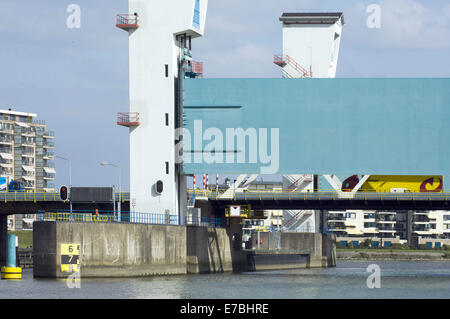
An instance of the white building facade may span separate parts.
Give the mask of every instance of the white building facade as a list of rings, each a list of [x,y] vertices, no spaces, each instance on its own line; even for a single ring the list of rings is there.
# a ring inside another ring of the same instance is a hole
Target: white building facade
[[[129,0],[129,14],[118,16],[117,26],[129,32],[129,57],[130,105],[129,112],[121,114],[118,119],[119,124],[128,126],[130,131],[130,206],[132,213],[152,213],[178,215],[182,218],[186,208],[186,180],[177,164],[177,155],[175,150],[176,130],[182,126],[180,103],[182,97],[177,93],[182,91],[182,82],[180,68],[185,60],[191,61],[192,39],[203,36],[208,0],[179,0],[167,1],[145,0]]]

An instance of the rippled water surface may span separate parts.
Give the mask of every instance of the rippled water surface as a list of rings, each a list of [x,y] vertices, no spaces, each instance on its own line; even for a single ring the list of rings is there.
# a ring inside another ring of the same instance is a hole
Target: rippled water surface
[[[338,261],[337,268],[291,270],[230,274],[193,275],[124,279],[81,279],[80,288],[69,288],[65,280],[57,279],[33,279],[32,270],[24,269],[22,281],[0,281],[0,298],[109,298],[141,299],[148,298],[160,298],[164,299],[181,298],[195,299],[224,298],[253,298],[257,299],[270,298],[300,299],[305,298],[450,298],[450,262],[400,261],[380,261],[374,262],[352,261]],[[371,264],[377,264],[381,270],[381,288],[369,289],[366,282],[369,275],[366,268]]]

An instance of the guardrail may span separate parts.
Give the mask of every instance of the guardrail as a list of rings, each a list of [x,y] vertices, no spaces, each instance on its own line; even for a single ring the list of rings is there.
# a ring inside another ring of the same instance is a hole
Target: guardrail
[[[225,190],[189,189],[188,192],[189,197],[195,195],[196,198],[203,197],[214,200],[226,200],[230,199],[249,200],[307,200],[311,199],[316,200],[347,200],[351,199],[360,200],[443,200],[450,200],[450,191],[438,192],[424,192],[392,193],[370,192],[357,192],[353,193],[347,192],[337,192],[333,190],[321,190],[317,192],[298,192],[290,190],[273,190],[255,191],[251,190],[237,191],[232,190],[227,195]]]
[[[4,191],[0,193],[0,203],[3,202],[14,201],[27,202],[50,201],[63,201],[60,197],[60,192],[19,192],[21,191],[9,192]],[[120,197],[119,192],[115,192],[115,201],[118,202],[121,198],[121,202],[130,201],[130,192],[122,192]]]
[[[72,222],[82,222],[121,223],[141,224],[164,225],[187,225],[216,227],[225,227],[225,220],[222,218],[200,217],[196,218],[191,216],[187,217],[181,222],[179,215],[150,213],[139,213],[121,212],[119,221],[118,212],[108,211],[76,210],[71,212],[69,211],[60,211],[58,210],[54,212],[49,212],[41,211],[37,213],[37,221],[49,221]]]

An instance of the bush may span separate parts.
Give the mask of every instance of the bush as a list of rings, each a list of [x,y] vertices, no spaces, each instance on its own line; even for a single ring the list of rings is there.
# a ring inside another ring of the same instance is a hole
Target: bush
[[[351,249],[355,247],[353,247],[353,243],[351,240],[348,244],[348,248],[352,248]]]
[[[418,247],[419,250],[424,250],[428,249],[426,246],[426,244],[419,244]]]
[[[369,259],[370,257],[370,255],[366,253],[362,252],[360,252],[360,256],[363,258]]]
[[[367,238],[359,245],[363,248],[371,248],[372,240],[373,239]]]
[[[403,247],[403,245],[399,243],[393,243],[392,245],[392,249],[402,249]]]

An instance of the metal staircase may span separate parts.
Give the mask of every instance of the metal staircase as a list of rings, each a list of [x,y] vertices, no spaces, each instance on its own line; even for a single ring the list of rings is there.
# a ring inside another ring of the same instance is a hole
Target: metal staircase
[[[311,210],[286,210],[284,211],[283,222],[283,229],[286,231],[296,232],[300,228],[307,219],[313,215],[313,211]]]
[[[303,67],[288,55],[274,55],[274,63],[282,68],[283,76],[283,77],[288,78],[312,78],[312,71],[309,71]]]

